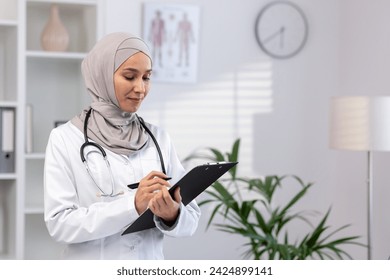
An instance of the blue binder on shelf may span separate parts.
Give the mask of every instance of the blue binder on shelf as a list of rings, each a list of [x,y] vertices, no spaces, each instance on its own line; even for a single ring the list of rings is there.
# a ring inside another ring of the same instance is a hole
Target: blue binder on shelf
[[[11,173],[15,172],[15,108],[8,108],[2,107],[4,108],[0,108],[0,173]]]

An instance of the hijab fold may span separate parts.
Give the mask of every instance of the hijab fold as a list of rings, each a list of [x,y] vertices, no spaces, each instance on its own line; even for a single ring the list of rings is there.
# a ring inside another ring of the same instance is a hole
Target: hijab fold
[[[96,44],[82,62],[81,68],[88,94],[91,96],[92,100],[90,107],[83,110],[81,114],[74,117],[71,122],[84,133],[84,122],[87,111],[92,107],[92,111],[88,123],[88,137],[100,145],[118,154],[130,155],[132,152],[140,150],[148,141],[148,135],[135,113],[130,113],[122,111],[116,98],[114,84],[114,72],[130,57],[139,52],[143,52],[151,59],[150,53],[148,48],[144,41],[138,37],[127,33],[113,33],[107,35]]]

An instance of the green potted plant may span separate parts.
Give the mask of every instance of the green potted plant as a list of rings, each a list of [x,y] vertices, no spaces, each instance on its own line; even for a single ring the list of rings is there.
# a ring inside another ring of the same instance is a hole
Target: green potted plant
[[[199,201],[199,206],[212,205],[212,210],[208,222],[207,228],[211,225],[222,231],[243,236],[248,241],[245,245],[247,249],[244,254],[244,258],[263,259],[299,260],[306,259],[353,259],[343,248],[344,245],[363,245],[357,241],[359,236],[336,237],[344,229],[350,225],[346,225],[331,231],[327,223],[330,213],[330,209],[324,214],[317,225],[313,226],[308,218],[307,211],[294,212],[294,207],[305,195],[314,184],[304,182],[299,177],[292,175],[278,176],[274,175],[261,178],[244,178],[237,175],[238,164],[206,190],[207,195],[204,200]],[[240,139],[236,139],[230,152],[224,153],[214,148],[208,148],[199,150],[187,157],[185,161],[200,159],[217,162],[228,161],[234,162],[238,161],[239,153]],[[277,193],[283,190],[285,180],[291,180],[299,186],[299,190],[285,203],[276,206],[274,201]],[[299,240],[292,241],[289,226],[293,221],[302,221],[309,224],[312,230],[306,234]],[[224,218],[224,223],[217,223],[214,218],[218,215]],[[249,199],[245,199],[241,193],[246,192]]]

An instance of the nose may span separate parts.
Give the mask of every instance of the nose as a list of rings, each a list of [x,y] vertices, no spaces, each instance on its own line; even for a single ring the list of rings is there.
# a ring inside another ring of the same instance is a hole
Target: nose
[[[146,89],[145,82],[144,83],[143,79],[137,79],[137,80],[134,87],[135,92],[139,93],[140,94],[145,94]]]

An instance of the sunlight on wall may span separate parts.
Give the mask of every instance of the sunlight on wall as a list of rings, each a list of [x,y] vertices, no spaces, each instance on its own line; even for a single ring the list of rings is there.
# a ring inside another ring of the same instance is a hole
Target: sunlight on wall
[[[229,151],[235,139],[241,138],[240,167],[241,173],[252,174],[253,146],[254,114],[269,113],[273,111],[272,88],[272,63],[268,60],[262,60],[241,65],[233,72],[224,74],[214,81],[197,85],[190,91],[159,97],[161,100],[147,105],[142,108],[142,115],[147,121],[161,126],[170,133],[180,158],[184,158],[199,147],[215,147],[223,151]]]
[[[241,142],[240,169],[243,174],[253,174],[253,149],[256,145],[253,144],[254,136],[254,114],[266,114],[273,111],[272,80],[272,63],[268,60],[263,61],[250,63],[240,66],[237,71],[235,84],[236,88],[235,117],[237,124],[235,131],[235,137],[241,137]]]

